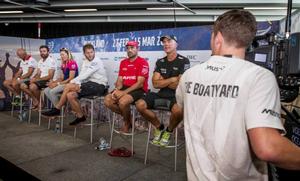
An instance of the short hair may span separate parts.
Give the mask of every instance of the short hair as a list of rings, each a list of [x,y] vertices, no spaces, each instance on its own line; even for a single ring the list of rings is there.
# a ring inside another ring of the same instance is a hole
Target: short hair
[[[49,53],[49,47],[46,45],[41,45],[39,48],[39,49],[46,48]]]
[[[83,52],[87,51],[86,50],[86,49],[90,49],[94,50],[94,46],[92,44],[88,43],[87,45],[86,43],[83,47]]]
[[[255,36],[257,29],[257,25],[255,17],[249,11],[241,10],[231,10],[227,12],[218,17],[213,26],[213,31],[215,35],[219,32],[221,33],[227,43],[233,45],[237,48],[245,48],[249,46],[252,42]]]

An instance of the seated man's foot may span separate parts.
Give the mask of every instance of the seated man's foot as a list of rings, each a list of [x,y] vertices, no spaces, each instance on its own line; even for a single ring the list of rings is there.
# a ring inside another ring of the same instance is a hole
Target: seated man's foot
[[[60,110],[56,108],[52,108],[50,111],[44,112],[43,111],[42,115],[47,116],[59,116],[61,112]]]
[[[86,121],[86,117],[84,116],[80,117],[81,118],[78,117],[73,121],[70,123],[68,124],[70,125],[73,126],[71,125],[76,125],[80,123],[81,122],[82,122]]]
[[[164,131],[160,140],[160,141],[159,145],[162,146],[168,146],[169,142],[170,142],[170,138],[172,133],[167,131]]]
[[[163,130],[155,129],[154,131],[154,135],[153,133],[154,137],[151,141],[152,144],[159,145],[160,144],[160,140],[163,132]]]

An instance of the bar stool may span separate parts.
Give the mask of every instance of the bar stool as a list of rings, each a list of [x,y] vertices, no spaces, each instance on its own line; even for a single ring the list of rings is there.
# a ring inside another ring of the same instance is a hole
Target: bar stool
[[[130,107],[132,118],[132,123],[131,121],[132,129],[131,133],[125,133],[127,134],[122,133],[116,129],[115,130],[115,125],[117,114],[118,113],[113,112],[112,119],[111,133],[110,140],[110,146],[112,149],[113,134],[116,133],[120,135],[131,136],[131,154],[133,157],[134,151],[134,137],[135,125],[135,121],[137,113],[137,111],[134,105],[131,104]]]
[[[39,104],[40,106],[38,108],[38,124],[40,127],[41,123],[41,115],[43,114],[41,114],[43,110],[42,109],[42,104],[41,106],[42,100],[45,100],[45,95],[43,90],[45,89],[42,89],[40,95],[39,100]],[[32,97],[30,100],[29,118],[28,123],[31,123],[32,107],[32,103],[33,105]]]
[[[74,131],[74,139],[76,138],[77,132],[77,126],[90,126],[90,143],[93,143],[93,126],[95,125],[99,125],[100,123],[101,122],[95,123],[94,120],[94,106],[96,101],[100,101],[100,105],[103,105],[102,107],[106,109],[104,105],[104,96],[108,93],[109,86],[106,86],[105,88],[104,95],[98,96],[90,96],[84,97],[80,100],[83,100],[89,102],[90,102],[91,107],[90,122],[91,123],[82,123],[75,126]],[[104,111],[105,113],[108,111],[103,110],[102,114]],[[109,125],[110,126],[111,128],[111,125]],[[110,124],[110,120],[109,123]]]
[[[48,118],[48,129],[50,129],[51,125],[51,121],[57,119],[59,119],[60,125],[60,133],[63,133],[63,129],[64,123],[65,111],[67,110],[64,105],[61,110],[61,112],[59,116],[46,116],[42,115],[42,117]]]
[[[11,107],[12,105],[11,112],[11,116],[15,115],[14,114],[14,110],[15,106],[19,106],[14,103],[16,95],[14,94],[13,93],[12,100]],[[19,113],[21,115],[22,115],[23,103],[23,91],[21,91],[20,96],[20,103],[19,108],[20,106]]]
[[[177,169],[177,151],[181,148],[184,143],[185,142],[183,142],[179,144],[178,141],[178,128],[176,127],[174,131],[175,131],[174,141],[174,145],[169,145],[162,148],[174,148],[174,171],[178,170]],[[158,113],[159,117],[161,122],[163,122],[164,118],[168,113],[169,115],[171,114],[170,109],[168,106],[156,106],[155,104],[153,111]],[[145,166],[147,163],[149,147],[149,145],[151,138],[151,131],[153,126],[149,121],[148,126],[149,124],[148,133],[146,148],[145,156],[144,161]],[[151,144],[160,148],[162,147],[157,145]],[[167,101],[169,100],[164,100]]]

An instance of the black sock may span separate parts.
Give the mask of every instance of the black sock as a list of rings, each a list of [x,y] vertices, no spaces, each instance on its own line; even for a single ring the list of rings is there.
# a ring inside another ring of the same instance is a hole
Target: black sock
[[[168,126],[166,130],[166,131],[171,133],[173,130],[170,130]]]
[[[165,129],[164,128],[164,124],[161,124],[158,129],[161,130]]]

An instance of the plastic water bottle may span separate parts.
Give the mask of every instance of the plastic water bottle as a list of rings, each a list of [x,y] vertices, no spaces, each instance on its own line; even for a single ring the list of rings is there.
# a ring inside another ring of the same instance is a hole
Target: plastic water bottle
[[[107,149],[111,148],[110,147],[106,140],[102,137],[99,139],[99,145],[96,147],[94,148],[97,150],[102,150],[100,151]]]
[[[60,122],[61,121],[57,120],[55,126],[55,131],[56,133],[60,133]]]

